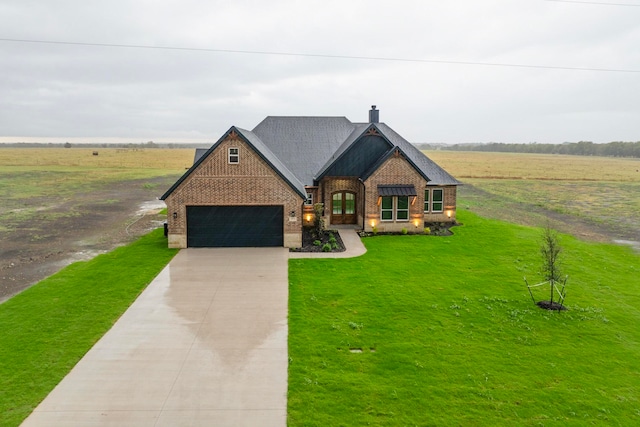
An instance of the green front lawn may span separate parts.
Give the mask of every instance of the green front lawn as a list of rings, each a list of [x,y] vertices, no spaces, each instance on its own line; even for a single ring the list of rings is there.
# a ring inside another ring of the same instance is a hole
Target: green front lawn
[[[58,383],[103,334],[108,330],[135,299],[178,251],[167,249],[162,229],[158,229],[134,242],[86,262],[76,262],[0,305],[0,426],[17,426]]]
[[[626,247],[586,243],[569,236],[561,236],[566,255],[564,270],[569,276],[567,299],[568,312],[546,312],[533,305],[522,279],[526,275],[530,283],[538,282],[540,230],[477,217],[469,212],[459,212],[458,218],[465,226],[456,227],[451,237],[411,236],[380,236],[363,239],[369,252],[356,259],[296,259],[290,261],[289,374],[289,426],[416,425],[512,426],[517,425],[640,425],[640,257]]]

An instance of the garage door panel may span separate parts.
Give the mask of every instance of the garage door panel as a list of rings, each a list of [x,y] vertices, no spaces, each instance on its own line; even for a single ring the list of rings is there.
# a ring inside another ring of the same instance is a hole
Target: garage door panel
[[[283,206],[187,206],[187,231],[189,247],[246,247],[283,246]]]

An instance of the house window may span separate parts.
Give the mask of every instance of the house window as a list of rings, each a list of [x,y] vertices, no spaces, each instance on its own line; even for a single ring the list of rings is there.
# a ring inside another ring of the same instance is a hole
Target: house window
[[[380,215],[381,221],[392,221],[395,219],[399,221],[408,221],[409,217],[409,196],[381,196],[381,213]]]
[[[381,202],[381,217],[380,217],[382,221],[393,221],[393,196],[383,196]]]
[[[433,189],[432,192],[432,212],[442,212],[443,210],[443,190],[441,189]]]
[[[430,191],[429,189],[425,189],[424,196],[424,212],[429,212],[430,210]]]
[[[307,193],[307,197],[305,201],[305,205],[309,205],[309,206],[313,205],[313,194],[311,193]]]
[[[407,221],[409,218],[409,200],[408,196],[398,196],[397,199],[396,216],[397,220],[402,221]]]
[[[228,163],[231,164],[238,164],[239,162],[239,148],[235,147],[232,147],[228,148]]]
[[[443,189],[426,189],[425,192],[424,208],[424,212],[443,212]]]

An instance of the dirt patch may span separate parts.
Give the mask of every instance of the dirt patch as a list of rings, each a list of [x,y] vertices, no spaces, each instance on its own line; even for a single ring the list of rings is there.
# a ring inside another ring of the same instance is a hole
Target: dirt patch
[[[131,241],[153,229],[162,226],[166,216],[157,214],[164,203],[156,199],[175,182],[175,177],[158,177],[158,178],[123,181],[90,192],[77,194],[66,200],[39,197],[24,200],[20,209],[36,213],[21,220],[19,210],[14,210],[0,230],[0,239],[3,243],[0,249],[0,303],[73,262],[88,259]]]
[[[552,227],[563,233],[570,234],[583,240],[605,243],[620,243],[616,241],[640,242],[640,224],[630,224],[621,220],[619,224],[607,224],[597,221],[597,218],[580,217],[561,213],[531,204],[514,202],[499,196],[482,190],[470,184],[459,187],[459,197],[470,203],[468,207],[459,202],[458,209],[468,209],[484,217],[502,220],[527,226],[544,227],[549,220]]]
[[[536,303],[537,306],[547,310],[564,311],[568,309],[563,305],[559,303],[555,302],[551,302],[547,300],[543,301],[540,301]]]

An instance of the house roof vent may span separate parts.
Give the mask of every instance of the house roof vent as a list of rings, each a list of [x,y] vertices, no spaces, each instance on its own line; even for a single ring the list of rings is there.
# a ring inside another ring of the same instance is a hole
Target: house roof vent
[[[376,105],[372,105],[371,108],[371,110],[369,112],[369,123],[379,123],[379,110],[376,109]]]

